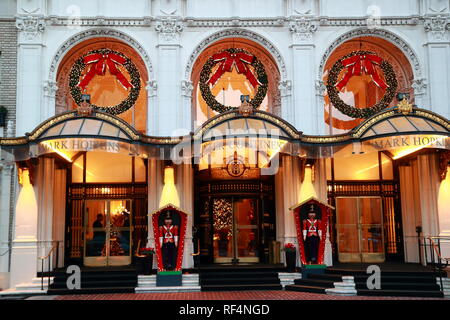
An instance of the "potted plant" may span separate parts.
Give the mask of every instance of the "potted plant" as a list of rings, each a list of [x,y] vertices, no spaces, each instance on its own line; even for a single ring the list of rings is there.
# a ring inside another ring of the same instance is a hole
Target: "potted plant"
[[[296,249],[294,244],[290,243],[286,243],[284,246],[283,250],[285,251],[286,263],[288,272],[295,272],[296,262]]]
[[[137,255],[137,270],[138,274],[150,275],[152,271],[153,261],[153,256],[155,252],[154,248],[148,247],[146,248],[141,248],[139,252],[139,255]]]
[[[4,127],[6,122],[6,116],[8,111],[5,106],[0,106],[0,126]]]

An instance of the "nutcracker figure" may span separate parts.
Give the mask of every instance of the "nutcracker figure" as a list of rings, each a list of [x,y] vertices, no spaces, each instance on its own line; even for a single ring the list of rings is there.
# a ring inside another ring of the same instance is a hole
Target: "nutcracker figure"
[[[163,266],[165,270],[174,270],[176,266],[177,251],[178,243],[178,227],[173,224],[172,216],[171,211],[166,211],[163,225],[159,227],[159,240],[162,253],[163,262]]]
[[[322,223],[320,219],[316,219],[316,214],[313,203],[311,204],[310,209],[308,213],[308,218],[303,220],[302,227],[303,239],[304,243],[305,257],[308,264],[317,264],[318,258],[318,254],[320,241],[322,237]]]

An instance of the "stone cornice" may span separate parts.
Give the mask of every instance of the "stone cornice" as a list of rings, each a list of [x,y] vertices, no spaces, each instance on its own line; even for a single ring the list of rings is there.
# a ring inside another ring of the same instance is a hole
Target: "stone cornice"
[[[178,21],[183,22],[186,27],[204,28],[217,27],[289,27],[289,22],[294,18],[305,17],[318,22],[318,26],[323,27],[356,26],[368,26],[369,17],[336,17],[308,15],[304,16],[266,17],[251,18],[249,17],[231,17],[227,18],[219,17],[200,18],[192,17],[180,17]],[[81,17],[77,20],[80,27],[98,26],[113,26],[144,27],[154,25],[158,17],[111,17],[97,16],[95,17]],[[424,24],[427,16],[411,15],[413,16],[398,16],[382,17],[377,19],[377,23],[381,26],[407,25],[412,26]],[[48,26],[66,26],[73,25],[73,17],[65,16],[46,16],[44,19]],[[3,18],[8,21],[11,19]]]

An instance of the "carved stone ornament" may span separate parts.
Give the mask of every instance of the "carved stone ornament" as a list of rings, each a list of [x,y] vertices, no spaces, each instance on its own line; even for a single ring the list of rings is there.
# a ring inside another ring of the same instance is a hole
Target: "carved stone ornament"
[[[289,29],[293,35],[294,42],[305,42],[311,40],[313,33],[317,30],[318,22],[308,17],[303,16],[301,17],[297,17],[292,19],[289,24]]]
[[[446,40],[446,30],[448,30],[450,24],[449,19],[449,17],[440,15],[436,15],[438,16],[434,16],[426,18],[424,25],[425,31],[430,32],[431,40],[439,41],[443,41]]]
[[[164,17],[157,20],[155,26],[155,30],[159,33],[161,41],[170,43],[178,40],[179,34],[183,31],[184,27],[182,22],[178,18],[174,17]]]
[[[36,39],[38,35],[42,34],[44,32],[46,25],[44,18],[42,16],[34,15],[21,15],[16,17],[16,26],[23,36],[25,41],[26,40],[30,41]]]

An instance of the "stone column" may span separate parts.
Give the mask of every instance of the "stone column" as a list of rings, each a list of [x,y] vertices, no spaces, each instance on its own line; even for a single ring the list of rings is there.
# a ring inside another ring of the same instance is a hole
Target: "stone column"
[[[38,254],[44,257],[48,253],[52,246],[53,234],[52,223],[53,225],[53,219],[54,175],[54,158],[48,157],[40,157],[39,160],[38,172],[35,183],[37,187],[38,217],[38,240],[40,244],[38,247]],[[45,265],[44,270],[45,272],[49,266]],[[41,271],[41,265],[38,266],[38,271]]]
[[[14,238],[12,246],[10,280],[10,287],[12,288],[21,283],[29,283],[37,274],[37,266],[38,250],[37,246],[38,220],[38,207],[33,186],[31,184],[28,170],[22,171],[22,186],[16,204],[15,213]]]
[[[437,154],[426,154],[417,156],[418,180],[418,185],[420,189],[419,195],[420,203],[422,227],[424,237],[431,236],[439,236],[439,222],[438,203],[439,177]],[[430,257],[430,252],[428,252],[428,257]]]
[[[158,131],[156,131],[158,124],[157,122],[158,116],[157,93],[157,84],[156,80],[147,81],[146,87],[147,93],[147,135],[156,135]]]
[[[301,185],[300,178],[300,168],[298,158],[290,156],[283,156],[281,166],[278,173],[275,178],[275,186],[277,220],[276,219],[277,229],[277,241],[280,241],[282,246],[287,243],[294,243],[297,247],[297,236],[293,212],[288,208],[299,202],[300,189]],[[281,261],[284,262],[284,254],[281,254]]]
[[[55,102],[56,92],[58,89],[56,82],[52,81],[45,81],[44,84],[43,88],[44,92],[44,102],[43,111],[41,114],[41,120],[39,121],[43,121],[55,115],[56,113],[56,106]]]
[[[192,96],[194,87],[192,81],[187,80],[183,80],[181,83],[182,106],[182,108],[180,111],[182,116],[180,124],[180,128],[186,131],[185,135],[192,130]]]
[[[293,123],[295,119],[294,117],[295,111],[294,113],[294,108],[292,102],[292,81],[290,80],[285,80],[279,82],[278,88],[280,92],[281,102],[281,117],[285,120],[291,123]]]
[[[45,21],[42,15],[33,14],[23,15],[17,15],[16,21],[16,25],[19,30],[18,57],[17,105],[16,118],[16,136],[21,136],[35,128],[46,114],[42,106],[42,68],[43,34],[45,27]]]
[[[313,34],[317,29],[317,21],[310,16],[303,15],[301,16],[291,16],[289,26],[292,36],[292,45],[290,46],[292,54],[293,76],[293,94],[294,124],[297,129],[307,134],[316,134],[318,131],[318,112],[317,108],[310,108],[316,105],[316,99],[314,95],[315,88],[314,65],[314,53]]]
[[[193,174],[193,167],[189,164],[182,164],[177,166],[175,170],[177,170],[176,175],[177,179],[176,183],[178,192],[180,199],[180,208],[188,214],[187,224],[185,238],[185,243],[183,261],[183,268],[193,268],[194,264],[193,256],[192,255],[193,251],[192,234],[192,230],[194,215],[194,210],[193,206],[194,196],[193,191],[194,187]]]
[[[8,288],[9,284],[9,259],[10,255],[9,248],[10,250],[9,237],[10,215],[11,184],[12,180],[12,175],[14,171],[14,165],[2,163],[0,163],[0,290],[3,289]]]
[[[148,219],[148,236],[147,247],[151,247],[156,248],[155,243],[152,220],[152,213],[159,209],[159,201],[161,196],[162,182],[162,162],[155,158],[152,158],[148,160]],[[154,255],[153,268],[156,269],[157,267],[156,255]]]
[[[430,103],[431,110],[447,118],[450,118],[450,110],[448,106],[448,102],[450,99],[450,94],[449,90],[450,86],[450,79],[448,76],[450,73],[450,41],[448,24],[450,20],[450,14],[444,14],[442,15],[430,15],[426,17],[424,26],[427,33],[427,42],[424,44],[427,50],[430,93]]]
[[[180,82],[175,79],[180,79],[181,75],[180,62],[180,35],[183,30],[183,26],[180,17],[172,16],[163,16],[157,18],[155,28],[159,36],[159,41],[157,47],[158,56],[157,67],[158,90],[157,103],[158,108],[157,115],[158,123],[156,124],[155,133],[160,136],[167,136],[176,135],[176,131],[182,127],[183,123],[183,112],[180,112],[181,96]]]
[[[325,102],[326,87],[323,81],[321,80],[316,80],[315,85],[316,101],[316,105],[315,110],[317,110],[317,135],[326,135],[330,132],[327,132],[324,114]]]

